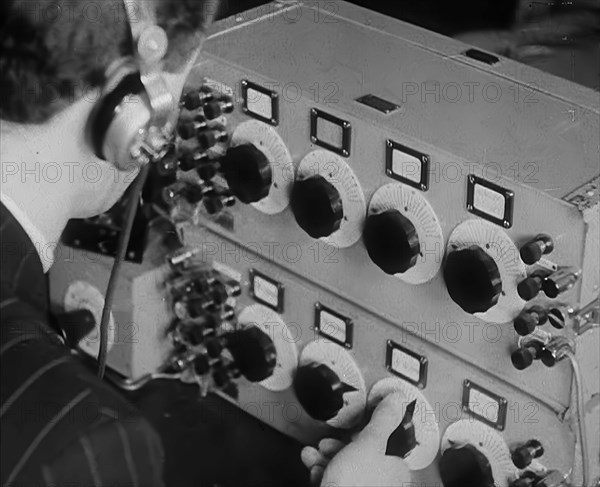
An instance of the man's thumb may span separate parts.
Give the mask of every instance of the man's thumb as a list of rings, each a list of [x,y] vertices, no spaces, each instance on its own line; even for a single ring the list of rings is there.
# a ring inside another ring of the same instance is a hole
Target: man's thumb
[[[383,448],[384,452],[389,437],[400,424],[404,416],[406,409],[410,402],[404,394],[396,392],[385,396],[376,407],[368,424],[355,438],[355,442],[364,441],[375,441],[379,449]]]

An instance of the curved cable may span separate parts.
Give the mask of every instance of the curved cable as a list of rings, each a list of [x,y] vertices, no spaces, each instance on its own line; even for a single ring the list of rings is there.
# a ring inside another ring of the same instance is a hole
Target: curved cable
[[[149,173],[150,168],[150,164],[144,164],[141,169],[132,186],[124,220],[124,225],[119,236],[116,254],[108,284],[105,297],[105,304],[103,309],[100,327],[100,343],[98,357],[98,378],[103,379],[106,367],[107,346],[108,338],[108,325],[121,266],[125,258],[137,210],[144,185]]]
[[[582,464],[582,487],[588,487],[589,457],[588,458],[586,431],[584,411],[583,385],[581,371],[577,360],[574,354],[571,350],[565,351],[565,356],[569,359],[573,372],[576,400],[576,418],[578,426],[579,439],[580,443]]]

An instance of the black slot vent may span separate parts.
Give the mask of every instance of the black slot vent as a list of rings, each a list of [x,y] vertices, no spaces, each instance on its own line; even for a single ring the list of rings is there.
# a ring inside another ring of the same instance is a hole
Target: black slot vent
[[[355,100],[362,104],[366,105],[383,113],[388,114],[400,108],[397,104],[391,102],[376,96],[372,94],[368,94],[360,97]]]
[[[463,54],[470,58],[482,62],[491,66],[499,62],[500,60],[498,57],[492,54],[475,49],[470,49],[466,51]]]

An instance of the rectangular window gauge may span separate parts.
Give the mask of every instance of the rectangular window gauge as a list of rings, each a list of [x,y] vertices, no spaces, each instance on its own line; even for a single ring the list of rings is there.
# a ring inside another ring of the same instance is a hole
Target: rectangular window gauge
[[[392,373],[423,389],[426,387],[427,379],[428,361],[426,357],[418,354],[388,339],[387,343],[386,364],[386,368]]]
[[[468,211],[505,228],[511,228],[513,220],[514,192],[486,180],[471,174],[468,176],[467,199],[467,209]]]
[[[353,344],[353,322],[348,318],[343,316],[319,303],[315,304],[315,330],[322,336],[347,348],[352,348]]]
[[[279,101],[277,93],[247,80],[242,80],[242,92],[243,104],[242,108],[244,112],[253,117],[266,123],[273,125],[278,125],[279,121]]]
[[[507,400],[475,384],[466,379],[463,384],[462,405],[463,410],[487,424],[501,431],[505,428],[507,409]]]
[[[250,273],[250,294],[256,301],[269,307],[279,313],[283,313],[284,293],[284,288],[282,284],[251,268]]]
[[[350,123],[320,110],[312,108],[310,113],[311,115],[310,138],[311,142],[334,152],[345,157],[350,156],[351,136],[351,127]]]
[[[389,139],[386,142],[386,174],[390,177],[423,191],[427,191],[429,187],[430,157],[426,154],[420,152]]]

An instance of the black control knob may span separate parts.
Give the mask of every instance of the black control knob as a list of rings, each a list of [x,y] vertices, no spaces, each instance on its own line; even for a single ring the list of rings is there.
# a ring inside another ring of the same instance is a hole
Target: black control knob
[[[444,487],[494,487],[494,481],[490,464],[486,456],[475,447],[469,444],[463,445],[455,445],[445,450],[441,457],[439,466],[440,474]]]
[[[208,121],[201,114],[193,118],[182,118],[178,121],[177,132],[180,137],[185,140],[191,139],[197,136],[198,132],[207,128],[208,126]]]
[[[175,175],[179,166],[178,153],[176,149],[175,144],[171,144],[167,152],[163,157],[157,164],[157,172],[160,178],[169,179],[169,176]]]
[[[216,303],[220,305],[225,304],[228,298],[233,297],[238,297],[241,293],[241,289],[240,284],[234,281],[230,281],[226,282],[216,281],[212,286],[212,295],[213,299]]]
[[[247,204],[257,202],[266,197],[269,193],[272,181],[272,171],[270,163],[265,154],[252,144],[244,144],[229,148],[226,155],[221,162],[221,169],[231,191],[240,201]]]
[[[548,367],[554,367],[558,361],[559,361],[563,358],[558,354],[558,350],[556,348],[546,345],[542,350],[540,354],[540,359],[543,364]]]
[[[540,260],[542,256],[551,253],[554,248],[554,244],[552,239],[550,236],[543,234],[539,234],[520,248],[520,255],[523,262],[528,265],[534,264]]]
[[[343,383],[335,372],[325,364],[312,362],[301,366],[297,369],[294,381],[294,390],[299,401],[307,413],[314,419],[322,421],[326,421],[335,417],[344,405],[343,394],[357,389],[347,384]]]
[[[445,282],[451,298],[465,311],[469,313],[485,312],[497,303],[502,291],[502,282],[498,267],[493,258],[488,255],[480,246],[470,246],[470,247],[454,251],[447,256],[443,272]]]
[[[534,487],[540,479],[538,475],[532,472],[526,471],[521,477],[517,479],[510,483],[509,487]]]
[[[187,296],[191,296],[195,294],[204,294],[210,289],[210,285],[215,279],[211,272],[202,272],[193,278],[179,277],[171,281],[166,281],[165,286],[174,299],[178,299]]]
[[[215,215],[222,211],[224,207],[224,203],[220,198],[216,197],[207,198],[203,201],[203,205],[209,215]]]
[[[215,95],[213,91],[210,87],[203,85],[199,89],[190,91],[185,93],[182,98],[180,103],[183,108],[190,111],[196,110],[208,102],[214,99]]]
[[[180,181],[177,182],[162,189],[162,197],[164,202],[171,206],[175,205],[180,197],[192,205],[194,205],[201,201],[206,195],[208,190],[204,185]]]
[[[230,372],[227,367],[222,364],[218,363],[212,367],[212,377],[215,385],[219,388],[224,389],[230,385],[231,381],[231,376]]]
[[[94,330],[96,323],[94,315],[87,309],[80,309],[55,315],[56,321],[63,332],[67,342],[72,347],[76,347],[79,342],[89,333]]]
[[[206,352],[209,357],[214,359],[220,357],[223,350],[223,346],[220,339],[215,337],[206,339],[204,343],[206,348]]]
[[[518,469],[523,469],[529,466],[534,459],[541,457],[544,453],[544,449],[541,443],[537,440],[533,439],[515,449],[512,453],[511,457],[514,464]]]
[[[546,309],[538,305],[534,305],[529,308],[522,311],[513,321],[514,328],[517,333],[522,336],[525,336],[533,332],[537,326],[543,325],[548,319],[548,313]]]
[[[208,153],[203,151],[199,150],[190,151],[184,150],[179,157],[179,163],[178,165],[181,170],[185,172],[195,169],[197,169],[209,163],[210,159]]]
[[[511,361],[514,367],[519,370],[523,370],[527,368],[532,365],[533,361],[540,358],[543,350],[541,343],[536,342],[532,342],[514,351],[511,355]]]
[[[220,197],[222,202],[225,207],[231,207],[235,205],[236,201],[236,199],[234,195],[229,192],[227,192],[220,195]]]
[[[227,113],[231,113],[234,109],[234,105],[232,101],[226,98],[222,98],[218,100],[211,100],[206,103],[202,108],[205,115],[207,119],[212,120],[217,118],[223,114]]]
[[[319,238],[329,236],[340,228],[341,222],[344,215],[342,200],[338,190],[322,176],[315,176],[302,180],[296,181],[293,187],[290,200],[290,204],[296,220],[300,227],[313,238]]]
[[[246,379],[252,382],[258,382],[266,379],[272,375],[276,365],[277,355],[274,344],[270,337],[259,329],[255,327],[249,327],[244,329],[235,331],[227,335],[225,341],[225,346],[230,352],[237,368]]]
[[[201,376],[205,375],[209,373],[211,369],[210,362],[209,358],[205,355],[198,355],[194,360],[193,364],[194,366],[194,370],[197,375]]]
[[[210,326],[209,319],[213,319],[207,314],[206,319],[198,320],[198,323],[181,323],[179,326],[179,331],[183,339],[192,346],[197,346],[202,344],[205,342],[206,338],[214,334],[214,328]]]
[[[419,239],[415,228],[410,220],[396,210],[388,210],[381,213],[370,215],[366,220],[363,235],[366,248],[371,260],[387,274],[395,274],[405,272],[416,264],[420,251]]]
[[[217,164],[213,163],[206,163],[199,165],[196,169],[198,175],[202,181],[211,181],[216,175],[218,171],[217,168]]]
[[[224,305],[219,316],[220,320],[223,321],[232,321],[236,316],[234,307],[228,305]]]
[[[523,300],[528,301],[532,300],[537,296],[542,289],[543,280],[546,277],[542,274],[532,274],[519,283],[517,287],[517,291],[519,295]]]
[[[200,320],[208,313],[215,309],[215,303],[209,294],[205,294],[182,299],[175,301],[174,308],[175,315],[181,320],[185,321],[190,320]]]
[[[546,277],[542,283],[542,289],[547,296],[553,299],[557,297],[561,294],[571,289],[579,279],[579,272],[575,272],[571,269],[567,268],[565,269],[560,269],[547,277]]]
[[[414,449],[418,444],[416,437],[416,433],[413,419],[416,406],[416,398],[407,407],[403,418],[400,424],[392,433],[388,438],[385,454],[388,456],[396,456],[400,458],[406,458]]]
[[[227,142],[229,138],[228,132],[222,127],[217,127],[209,129],[198,132],[197,137],[198,146],[205,151],[209,149],[219,143]]]

